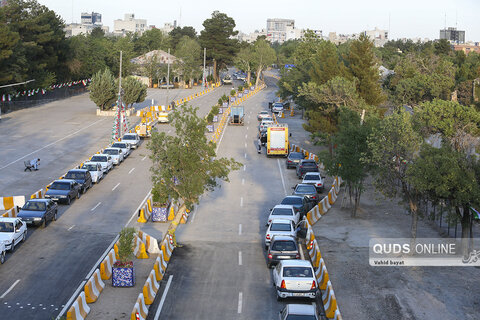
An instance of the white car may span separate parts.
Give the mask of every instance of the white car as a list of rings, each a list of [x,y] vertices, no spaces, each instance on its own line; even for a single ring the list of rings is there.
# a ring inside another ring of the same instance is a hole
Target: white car
[[[124,159],[124,154],[120,148],[115,148],[112,147],[104,149],[103,154],[107,154],[111,156],[112,160],[114,165],[119,165]]]
[[[129,144],[125,142],[114,142],[111,147],[114,148],[119,148],[122,150],[124,157],[125,158],[129,156],[131,152],[131,148]]]
[[[94,155],[93,155],[89,161],[89,162],[93,162],[101,164],[103,172],[106,173],[108,173],[113,167],[113,161],[111,156],[107,154],[96,154]]]
[[[273,104],[272,108],[272,112],[277,114],[281,112],[283,112],[284,108],[284,107],[283,103],[277,102]]]
[[[259,112],[257,115],[257,120],[260,121],[263,119],[267,118],[271,118],[270,114],[269,112],[264,110],[264,111]]]
[[[300,214],[298,210],[295,210],[293,206],[291,205],[277,205],[272,209],[268,218],[268,222],[267,225],[271,223],[273,219],[281,219],[292,220],[295,224],[295,225],[299,222],[300,218]]]
[[[140,142],[140,138],[138,134],[136,133],[129,133],[124,135],[121,142],[125,142],[129,144],[131,147],[131,148],[135,149],[139,146]]]
[[[4,245],[6,250],[14,251],[15,246],[21,242],[25,241],[27,233],[27,227],[26,223],[19,218],[12,218],[0,217],[0,240]]]
[[[261,122],[259,126],[259,131],[266,131],[268,127],[273,126],[274,124],[274,122],[272,118],[264,118]]]
[[[274,285],[276,289],[278,300],[289,297],[299,297],[315,299],[318,292],[317,281],[316,283],[315,273],[310,261],[304,260],[281,260],[273,270],[272,272]]]
[[[91,175],[93,184],[94,183],[97,183],[102,179],[104,175],[103,171],[102,166],[100,163],[94,162],[85,162],[82,167],[82,169],[85,169],[89,171]]]
[[[295,225],[293,221],[294,220],[286,219],[273,219],[271,223],[269,225],[266,231],[265,238],[265,248],[269,249],[268,248],[274,235],[287,235],[295,237]]]
[[[302,184],[310,184],[315,186],[318,192],[323,192],[324,188],[324,182],[323,178],[320,174],[319,172],[306,172],[303,178]]]
[[[319,319],[317,315],[316,306],[315,304],[287,304],[284,308],[279,315],[279,320],[299,319],[310,320],[317,320]]]

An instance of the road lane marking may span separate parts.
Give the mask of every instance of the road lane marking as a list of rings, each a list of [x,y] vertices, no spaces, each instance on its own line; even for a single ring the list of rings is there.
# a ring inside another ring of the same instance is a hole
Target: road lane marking
[[[154,320],[158,320],[163,307],[164,303],[166,299],[166,294],[167,296],[173,277],[173,275],[170,275],[166,286],[161,299],[160,303],[158,307],[155,315]]]
[[[1,297],[0,295],[0,299],[2,299],[17,285],[20,281],[20,279],[17,279],[10,287]]]
[[[144,156],[141,161],[144,161],[147,157],[148,156]]]
[[[281,160],[277,159],[278,166],[283,187],[285,196],[287,196],[287,193],[284,179],[281,167],[280,161]]]
[[[242,233],[242,224],[239,224],[239,231],[238,232],[240,236]]]
[[[246,184],[245,183],[245,179],[243,177],[242,179],[242,185]]]
[[[238,256],[239,262],[238,262],[241,267],[243,265],[242,256],[242,251],[239,251]]]
[[[25,158],[40,151],[53,145],[70,137],[94,125],[102,121],[106,120],[107,119],[103,119],[96,121],[89,125],[74,132],[55,141],[26,155],[15,160],[7,164],[2,167],[0,167],[0,171],[1,170]]]
[[[132,168],[128,173],[129,174],[131,174],[135,169],[136,168]]]
[[[112,189],[113,192],[120,184],[121,183],[117,183]]]
[[[243,207],[243,197],[241,197],[240,200],[240,206]]]
[[[246,166],[245,164],[243,169],[244,169],[245,172],[246,170]]]
[[[249,128],[247,125],[247,132]]]
[[[237,313],[240,314],[242,313],[243,296],[243,293],[241,292],[239,292],[238,304]]]
[[[91,210],[92,211],[93,211],[102,203],[100,202],[96,204]]]
[[[248,134],[245,134],[245,139],[249,138],[248,137]]]
[[[247,153],[244,154],[245,160],[247,157]]]
[[[247,148],[247,142],[245,142],[245,148]]]
[[[76,226],[74,225],[73,225],[67,229],[69,231]]]

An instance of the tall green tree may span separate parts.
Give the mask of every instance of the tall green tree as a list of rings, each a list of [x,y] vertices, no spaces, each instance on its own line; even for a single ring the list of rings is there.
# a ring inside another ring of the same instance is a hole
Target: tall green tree
[[[201,31],[199,38],[201,46],[207,49],[207,58],[213,62],[214,76],[215,81],[219,81],[219,70],[226,66],[227,64],[232,63],[237,51],[237,45],[236,47],[237,40],[231,38],[239,32],[234,30],[236,25],[234,19],[218,11],[213,11],[211,18],[205,20],[203,23],[204,30]]]
[[[132,38],[134,43],[134,50],[137,55],[141,55],[154,50],[162,50],[166,51],[168,49],[170,41],[169,36],[159,29],[154,28],[143,32],[141,36],[137,36],[137,35]]]
[[[235,66],[239,69],[245,71],[247,75],[246,82],[249,83],[251,82],[251,73],[253,61],[254,54],[253,52],[253,48],[249,43],[248,45],[240,49],[235,58],[234,61]]]
[[[271,47],[267,41],[260,39],[255,42],[253,48],[253,67],[255,68],[256,80],[255,84],[258,86],[263,71],[268,66],[272,64],[276,61],[276,57],[275,50]]]
[[[100,71],[95,74],[92,78],[92,80],[88,88],[90,92],[90,99],[102,110],[107,110],[111,108],[113,103],[117,97],[116,87],[115,83],[115,79],[109,69],[105,69],[104,71]]]
[[[124,93],[123,96],[123,101],[126,106],[130,106],[135,103],[139,103],[144,101],[147,95],[147,86],[134,77],[127,77],[122,83],[122,88]]]
[[[358,93],[365,101],[369,105],[377,106],[384,102],[386,98],[383,93],[379,81],[380,79],[378,67],[378,60],[374,53],[373,44],[368,37],[362,34],[359,39],[352,42],[350,48],[347,58],[348,62],[348,66],[352,76],[358,79],[356,83]]]
[[[169,34],[170,40],[170,46],[174,53],[177,49],[177,46],[181,39],[186,36],[192,39],[196,40],[197,36],[196,32],[194,28],[190,26],[186,26],[182,27],[177,27],[172,30]]]
[[[188,209],[192,209],[194,204],[198,203],[199,197],[206,191],[211,191],[218,187],[220,181],[229,181],[228,177],[229,171],[239,169],[240,164],[233,159],[221,158],[215,158],[215,143],[208,140],[205,135],[206,121],[198,117],[196,113],[198,109],[190,106],[182,106],[170,114],[171,123],[175,129],[175,135],[168,135],[164,132],[154,132],[148,147],[151,151],[152,167],[151,166],[153,187],[152,194],[161,202],[171,199],[183,202]]]
[[[191,87],[193,84],[194,78],[200,75],[201,71],[200,67],[202,62],[201,61],[201,57],[202,51],[200,46],[196,40],[188,36],[184,36],[179,42],[177,46],[176,53],[176,57],[180,59],[176,63],[178,70],[183,76],[186,81],[189,81]]]
[[[309,73],[311,81],[319,85],[323,85],[335,77],[344,77],[347,75],[347,71],[342,61],[339,56],[336,46],[332,42],[331,41],[319,41],[318,46],[315,53],[312,55],[311,60],[312,67]]]

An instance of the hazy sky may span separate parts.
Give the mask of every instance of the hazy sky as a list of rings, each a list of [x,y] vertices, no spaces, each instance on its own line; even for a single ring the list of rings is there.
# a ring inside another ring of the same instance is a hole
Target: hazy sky
[[[390,38],[412,38],[417,37],[435,39],[439,37],[439,30],[444,27],[446,14],[446,25],[466,31],[466,40],[480,41],[480,0],[333,0],[329,1],[317,0],[274,0],[245,0],[241,1],[229,0],[225,1],[213,0],[204,1],[192,0],[167,1],[163,0],[61,0],[38,0],[38,2],[45,5],[56,12],[68,23],[80,21],[80,12],[98,12],[102,14],[103,24],[112,28],[114,19],[123,19],[124,13],[134,13],[137,18],[147,19],[147,24],[161,27],[166,23],[175,20],[182,26],[193,26],[198,32],[203,29],[202,22],[209,17],[214,10],[218,10],[234,18],[238,30],[246,33],[265,28],[267,18],[285,18],[294,19],[296,28],[322,29],[324,36],[333,31],[340,33],[356,33],[376,27],[387,30],[390,28]]]

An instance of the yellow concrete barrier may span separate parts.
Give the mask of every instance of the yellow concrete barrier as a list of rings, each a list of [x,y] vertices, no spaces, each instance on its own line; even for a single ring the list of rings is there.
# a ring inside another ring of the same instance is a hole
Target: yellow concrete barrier
[[[145,300],[143,294],[144,293],[140,293],[137,299],[131,314],[131,320],[138,320],[136,319],[145,320],[147,317],[148,313],[148,309],[145,304]]]
[[[155,275],[157,281],[161,281],[163,278],[165,274],[167,267],[167,263],[164,258],[163,255],[159,255],[156,260],[154,265]]]
[[[134,255],[139,259],[148,259],[148,255],[146,251],[145,245],[142,241],[138,236],[135,237],[134,244]]]
[[[151,254],[154,253],[160,253],[160,250],[158,244],[158,240],[142,231],[138,231],[138,235],[140,238],[145,244],[147,252]]]
[[[163,256],[166,262],[168,262],[169,261],[171,256],[174,249],[173,238],[171,235],[167,235],[164,239],[161,246],[161,250],[163,254]]]
[[[116,257],[116,253],[114,249],[112,249],[107,255],[103,261],[100,265],[100,271],[101,279],[103,280],[107,280],[111,278],[112,274],[112,270],[113,264],[117,261]]]
[[[76,320],[85,319],[90,311],[90,307],[87,305],[85,296],[85,292],[82,291],[73,304],[67,312],[67,320]]]
[[[0,210],[8,210],[13,208],[17,206],[23,207],[25,203],[25,196],[11,196],[9,197],[0,197]]]
[[[89,280],[87,282],[84,287],[85,294],[87,303],[92,303],[96,301],[105,286],[105,285],[101,279],[100,271],[101,270],[97,269],[96,270]]]
[[[149,275],[145,284],[143,287],[142,292],[144,296],[146,305],[149,305],[153,303],[156,295],[159,289],[159,284],[156,279],[155,276],[155,272],[156,271],[152,270]]]
[[[36,199],[43,198],[45,191],[44,193],[44,189],[41,189],[35,192],[35,193],[31,195],[30,199]]]

